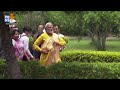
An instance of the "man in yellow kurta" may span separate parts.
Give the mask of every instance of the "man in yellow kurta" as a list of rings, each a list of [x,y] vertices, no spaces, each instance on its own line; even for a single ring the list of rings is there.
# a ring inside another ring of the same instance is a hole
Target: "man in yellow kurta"
[[[52,64],[52,63],[56,63],[61,62],[60,56],[60,52],[59,50],[60,46],[63,46],[67,43],[61,38],[59,38],[59,36],[57,34],[53,33],[53,24],[50,22],[48,22],[45,26],[45,32],[39,36],[35,42],[34,41],[33,47],[34,49],[41,52],[40,60],[40,64],[45,67],[46,67]],[[41,45],[41,47],[38,46]]]

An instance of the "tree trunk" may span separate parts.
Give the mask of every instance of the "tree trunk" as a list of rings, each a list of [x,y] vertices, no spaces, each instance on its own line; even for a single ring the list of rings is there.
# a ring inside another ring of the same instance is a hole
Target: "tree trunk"
[[[100,33],[94,32],[94,33],[90,31],[88,35],[89,35],[92,40],[92,41],[94,45],[98,51],[103,51],[102,46],[102,42],[101,38]],[[96,31],[97,31],[97,30],[96,29]]]
[[[106,42],[106,34],[105,33],[101,34],[103,33],[99,31],[101,30],[97,30],[96,28],[95,32],[90,32],[90,36],[95,46],[98,51],[105,51],[106,49],[105,40]]]
[[[100,37],[102,37],[100,32],[101,31],[97,30],[97,42],[96,40],[97,44],[97,48],[99,51],[103,51],[102,46],[102,38]]]
[[[105,41],[106,43],[106,38],[104,36],[102,39],[102,50],[105,51],[106,50],[106,46]]]
[[[8,25],[5,25],[4,20],[4,15],[2,11],[0,11],[0,29],[2,41],[2,45],[3,49],[5,52],[5,58],[7,63],[7,67],[8,73],[9,78],[14,79],[21,79],[22,77],[20,70],[20,68],[17,62],[17,60],[15,56],[15,51],[12,45],[11,34],[10,33],[10,29]]]

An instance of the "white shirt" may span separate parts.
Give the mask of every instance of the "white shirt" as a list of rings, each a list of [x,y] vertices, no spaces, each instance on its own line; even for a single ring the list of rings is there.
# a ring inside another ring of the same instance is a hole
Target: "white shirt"
[[[60,39],[60,37],[64,38],[64,35],[59,33],[59,35],[58,33]]]
[[[28,36],[24,33],[22,34],[21,35],[20,39],[24,44],[24,48],[27,52],[28,50],[29,55],[33,58],[33,56],[30,52],[29,47],[29,37],[26,37]]]
[[[46,32],[44,28],[43,31],[44,32]]]
[[[15,40],[13,38],[12,40],[12,44],[14,47],[15,43]]]

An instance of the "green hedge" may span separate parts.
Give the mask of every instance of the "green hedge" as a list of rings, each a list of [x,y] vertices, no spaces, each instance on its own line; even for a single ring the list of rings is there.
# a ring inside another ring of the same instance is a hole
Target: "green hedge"
[[[93,63],[88,63],[72,62],[69,63],[67,61],[65,64],[65,62],[58,65],[55,65],[50,68],[48,72],[50,73],[49,76],[50,74],[49,78],[62,79],[119,79],[120,77],[120,63],[99,63],[101,62]]]
[[[61,55],[62,61],[73,62],[73,61],[86,62],[120,62],[120,52],[115,52],[101,51],[84,51],[80,50],[82,51],[78,50],[69,50],[61,52]]]
[[[17,63],[19,63],[20,69],[22,73],[23,77],[23,79],[29,79],[44,78],[45,76],[45,75],[47,68],[46,70],[43,66],[42,68],[39,63],[37,62],[39,61],[30,61],[26,62],[20,61]],[[0,59],[0,79],[8,79],[7,72],[6,62],[5,61]]]
[[[6,69],[7,71],[6,67],[6,64],[4,60],[2,59],[0,59],[0,79],[7,79],[8,78],[7,75]]]
[[[64,62],[57,64],[53,65],[47,69],[46,70],[43,66],[42,68],[37,61],[32,61],[30,62],[19,62],[20,67],[23,75],[23,79],[120,79],[120,63],[105,63],[101,62],[89,63],[85,62],[87,63],[75,62]],[[0,61],[0,78],[3,79],[7,79],[6,68],[5,63],[2,61]]]

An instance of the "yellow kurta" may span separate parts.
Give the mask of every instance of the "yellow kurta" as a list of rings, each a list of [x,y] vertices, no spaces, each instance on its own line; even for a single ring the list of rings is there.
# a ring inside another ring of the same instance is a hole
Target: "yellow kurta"
[[[60,37],[56,34],[54,32],[52,36],[49,36],[46,32],[44,33],[40,36],[39,35],[38,39],[34,42],[33,47],[35,50],[40,51],[43,49],[45,49],[49,50],[48,54],[41,53],[40,59],[40,63],[41,65],[46,67],[52,64],[52,63],[56,63],[61,61],[60,56],[60,46],[53,43],[55,42],[59,42],[60,45],[63,46],[67,43],[61,38],[58,38]],[[38,46],[41,44],[41,47]]]

